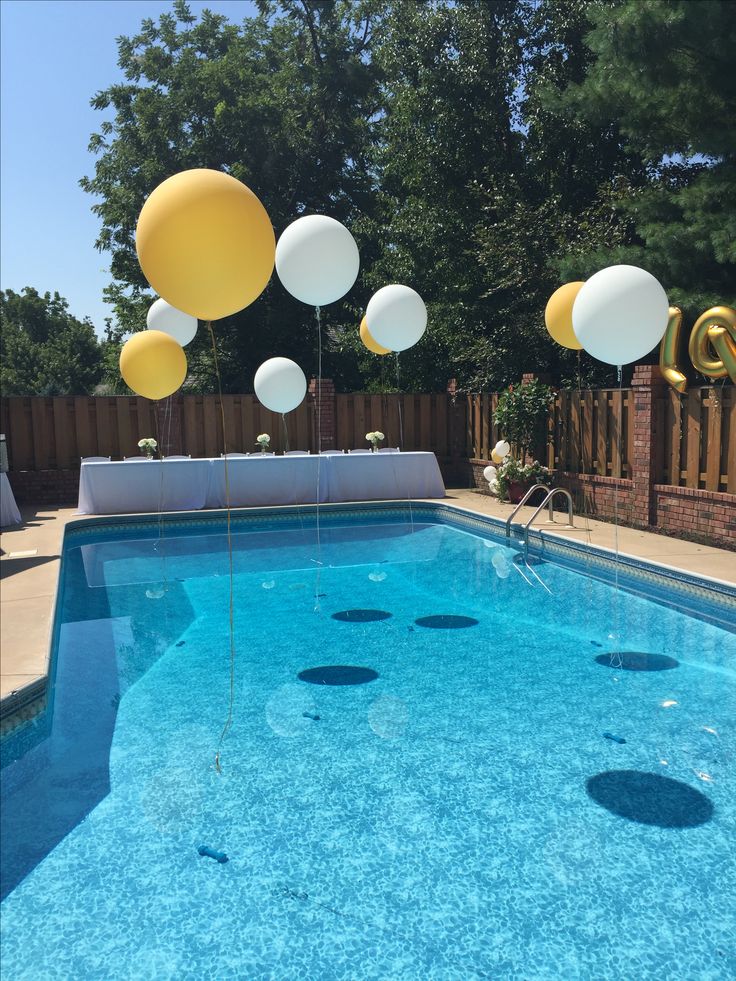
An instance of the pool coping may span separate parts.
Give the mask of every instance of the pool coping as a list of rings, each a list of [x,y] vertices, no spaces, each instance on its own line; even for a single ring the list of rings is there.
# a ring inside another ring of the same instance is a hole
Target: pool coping
[[[651,595],[655,578],[662,580],[683,600],[700,599],[711,604],[733,612],[736,623],[736,585],[725,580],[684,571],[676,566],[599,545],[574,541],[551,530],[533,528],[529,537],[531,556],[575,564],[578,570],[610,582],[618,571],[649,587],[650,598],[667,601]],[[99,528],[140,526],[148,530],[156,523],[163,522],[166,528],[189,527],[227,521],[228,510],[222,509],[73,517],[66,521],[61,538],[59,567],[51,596],[52,613],[46,634],[46,669],[43,675],[0,698],[0,738],[42,713],[48,701],[52,646],[58,623],[58,601],[64,554],[70,540],[90,536]],[[236,530],[239,525],[265,523],[291,516],[295,519],[325,515],[354,514],[356,510],[368,515],[400,515],[417,511],[427,514],[449,517],[462,530],[485,530],[505,535],[505,522],[502,518],[471,509],[466,505],[431,499],[364,501],[230,509],[231,524]],[[686,602],[681,608],[691,615],[697,615]],[[509,544],[520,549],[520,543],[512,536]],[[728,628],[728,619],[719,624]],[[581,571],[580,563],[590,567]]]

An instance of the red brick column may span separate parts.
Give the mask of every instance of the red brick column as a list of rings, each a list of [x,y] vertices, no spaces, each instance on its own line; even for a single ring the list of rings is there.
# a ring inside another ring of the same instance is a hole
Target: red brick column
[[[309,383],[309,398],[313,412],[313,446],[316,452],[326,449],[336,449],[336,408],[335,387],[332,379],[322,377],[321,382],[316,378],[312,378]]]
[[[522,374],[521,384],[526,384],[536,380],[543,384],[551,384],[552,378],[550,374],[544,373],[527,372]]]
[[[654,403],[658,394],[668,386],[658,365],[636,365],[632,379],[633,399],[633,444],[632,477],[633,481],[632,522],[641,526],[657,525],[656,495],[653,487],[660,477],[657,471],[657,458],[658,442],[664,434],[656,433]]]

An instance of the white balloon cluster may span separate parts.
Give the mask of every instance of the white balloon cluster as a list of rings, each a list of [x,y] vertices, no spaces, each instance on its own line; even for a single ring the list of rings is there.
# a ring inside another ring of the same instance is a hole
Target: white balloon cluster
[[[669,303],[666,293],[656,278],[644,269],[629,265],[617,265],[603,269],[588,279],[576,295],[572,309],[572,323],[575,336],[586,351],[597,359],[609,364],[619,366],[636,361],[654,348],[663,336],[668,323]]]
[[[497,477],[497,470],[495,466],[488,465],[483,472],[483,476],[489,484],[489,490],[492,494],[496,492],[498,488]]]
[[[285,289],[298,300],[316,307],[323,307],[340,299],[351,289],[357,278],[360,266],[359,250],[349,230],[333,218],[323,215],[308,215],[295,220],[281,234],[275,249],[276,271]],[[417,342],[426,330],[427,310],[421,298],[412,288],[394,284],[379,289],[369,302],[366,313],[366,323],[371,337],[380,345],[394,351],[404,350]],[[271,358],[259,367],[254,380],[255,394],[267,408],[284,414],[300,405],[306,392],[306,378],[298,366],[287,358]]]

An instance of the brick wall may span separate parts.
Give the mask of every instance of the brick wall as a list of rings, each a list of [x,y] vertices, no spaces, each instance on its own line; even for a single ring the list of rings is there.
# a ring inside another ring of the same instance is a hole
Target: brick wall
[[[654,492],[657,529],[665,533],[682,536],[736,550],[736,495],[662,485],[654,485]]]
[[[17,504],[60,505],[76,504],[78,499],[79,479],[79,470],[63,469],[57,470],[23,471],[10,471],[7,475]]]

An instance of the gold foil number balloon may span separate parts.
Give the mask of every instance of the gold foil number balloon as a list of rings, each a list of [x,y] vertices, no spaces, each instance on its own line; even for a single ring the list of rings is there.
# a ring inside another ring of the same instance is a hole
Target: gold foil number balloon
[[[689,354],[695,369],[712,379],[719,379],[728,376],[736,385],[736,309],[724,306],[716,306],[703,313],[694,325],[689,342]],[[718,357],[711,356],[710,345],[714,350]]]
[[[736,384],[736,309],[720,305],[709,309],[700,316],[693,327],[689,341],[689,354],[693,365],[698,372],[713,380],[728,377]],[[687,378],[678,365],[678,352],[682,322],[682,314],[678,307],[670,307],[668,325],[660,347],[660,367],[666,380],[681,394],[687,390]]]

